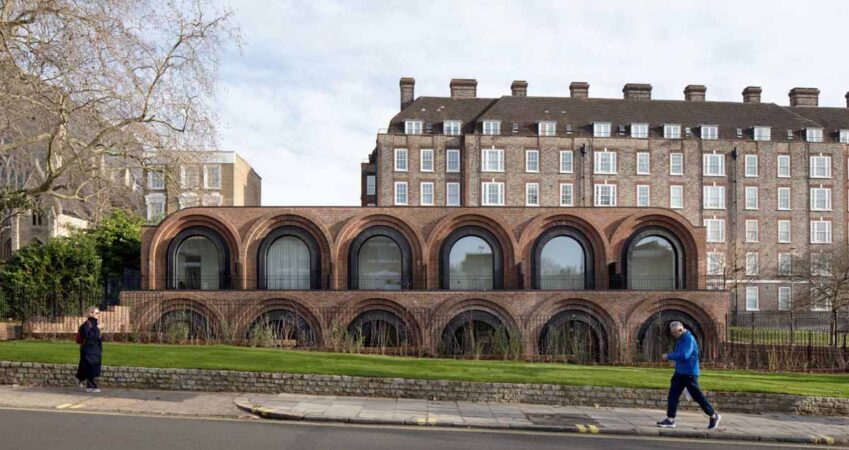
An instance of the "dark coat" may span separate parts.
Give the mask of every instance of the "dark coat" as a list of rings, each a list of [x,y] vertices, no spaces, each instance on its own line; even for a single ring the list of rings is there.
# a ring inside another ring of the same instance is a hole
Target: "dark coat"
[[[85,323],[81,325],[79,331],[84,340],[80,347],[80,358],[76,378],[81,381],[86,380],[92,380],[101,375],[102,340],[100,331],[97,325],[97,319],[93,318],[89,318]]]

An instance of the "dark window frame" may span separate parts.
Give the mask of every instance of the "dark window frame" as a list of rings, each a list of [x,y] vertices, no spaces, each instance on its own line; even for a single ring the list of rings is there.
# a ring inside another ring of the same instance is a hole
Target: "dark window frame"
[[[503,251],[500,242],[494,234],[488,230],[478,226],[470,225],[461,227],[455,230],[444,240],[440,249],[440,273],[439,277],[440,289],[445,290],[450,290],[450,255],[452,247],[461,239],[470,236],[474,236],[483,239],[490,247],[493,253],[493,290],[499,290],[503,289],[504,282],[503,263]]]
[[[224,290],[231,289],[230,264],[230,249],[223,237],[216,231],[210,228],[199,226],[192,226],[182,231],[170,240],[167,251],[167,289],[179,289],[176,285],[177,281],[175,271],[177,253],[182,243],[189,238],[198,236],[207,238],[215,245],[219,252],[219,290]]]
[[[412,249],[406,237],[399,231],[393,228],[381,225],[377,225],[366,229],[359,233],[350,245],[348,253],[348,285],[351,290],[359,290],[359,253],[363,245],[372,237],[381,236],[387,237],[396,243],[401,251],[402,271],[401,290],[409,290],[412,283]]]
[[[624,264],[622,268],[622,275],[627,289],[632,289],[631,279],[629,273],[632,263],[632,259],[634,248],[642,239],[649,237],[659,237],[668,241],[672,247],[675,259],[674,266],[675,272],[673,286],[671,290],[683,290],[686,286],[686,254],[683,246],[680,240],[676,234],[665,228],[658,226],[650,226],[636,230],[629,238],[624,246],[623,257]]]
[[[594,250],[592,245],[585,235],[579,230],[573,227],[566,225],[560,225],[548,229],[538,237],[534,244],[534,248],[532,256],[532,289],[538,290],[542,290],[540,281],[541,267],[541,254],[546,245],[552,240],[557,237],[563,236],[575,239],[582,248],[584,253],[584,262],[585,266],[584,279],[585,286],[583,290],[591,290],[595,288],[595,267]]]
[[[310,254],[310,290],[316,290],[321,288],[321,252],[319,244],[313,235],[304,229],[300,227],[292,225],[285,225],[274,229],[262,240],[258,250],[257,257],[257,271],[258,289],[268,289],[268,283],[266,271],[268,251],[276,240],[284,237],[291,236],[300,239],[307,247]]]

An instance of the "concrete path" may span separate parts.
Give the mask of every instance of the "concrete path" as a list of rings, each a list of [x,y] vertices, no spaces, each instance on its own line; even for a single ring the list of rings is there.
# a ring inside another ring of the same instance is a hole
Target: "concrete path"
[[[838,445],[849,445],[849,417],[814,417],[779,414],[752,415],[732,413],[723,414],[718,430],[706,431],[707,417],[700,412],[680,412],[675,429],[663,429],[656,427],[655,423],[665,417],[665,411],[646,409],[531,405],[527,404],[481,403],[408,399],[343,397],[290,394],[246,394],[236,398],[235,403],[239,408],[270,419],[386,425],[431,426],[602,434],[658,436],[689,438]]]

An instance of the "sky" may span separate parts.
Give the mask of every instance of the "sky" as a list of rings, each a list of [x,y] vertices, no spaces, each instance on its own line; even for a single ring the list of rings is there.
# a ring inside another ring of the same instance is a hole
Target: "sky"
[[[262,177],[262,204],[268,206],[301,205],[359,205],[361,164],[374,147],[377,134],[399,110],[399,78],[408,76],[416,78],[415,96],[448,96],[450,78],[477,78],[479,97],[509,96],[512,80],[527,80],[529,96],[568,96],[571,81],[588,81],[591,97],[621,98],[624,83],[652,83],[654,99],[683,99],[683,87],[689,84],[706,84],[708,101],[741,101],[742,88],[752,85],[763,87],[762,101],[788,105],[787,92],[794,87],[819,87],[821,106],[845,107],[849,81],[849,52],[846,48],[849,1],[529,1],[344,1],[220,0],[232,9],[243,40],[241,47],[228,46],[220,61],[221,88],[217,100],[220,148],[241,153]]]

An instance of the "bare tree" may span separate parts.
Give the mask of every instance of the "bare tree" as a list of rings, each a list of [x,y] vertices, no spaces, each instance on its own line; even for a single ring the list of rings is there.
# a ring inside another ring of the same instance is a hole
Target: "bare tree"
[[[813,251],[806,257],[798,257],[793,263],[798,279],[808,286],[794,300],[794,309],[803,310],[814,310],[830,312],[832,320],[832,344],[837,346],[838,322],[838,313],[842,311],[849,311],[849,243],[844,241],[825,246],[817,251]]]
[[[733,294],[735,301],[735,311],[740,288],[760,278],[761,268],[759,259],[751,260],[745,244],[739,243],[732,248],[730,256],[723,252],[717,253],[709,259],[707,265],[708,287],[712,289],[723,289],[728,290]],[[709,260],[716,257],[716,260]]]
[[[215,147],[214,116],[211,105],[217,77],[218,56],[225,43],[239,44],[238,30],[229,24],[230,10],[214,8],[204,0],[105,0],[91,1],[65,0],[0,0],[0,165],[7,180],[0,179],[0,225],[12,215],[47,197],[107,206],[118,201],[113,169],[130,168],[137,174],[154,164],[191,157],[183,150],[207,150]]]

